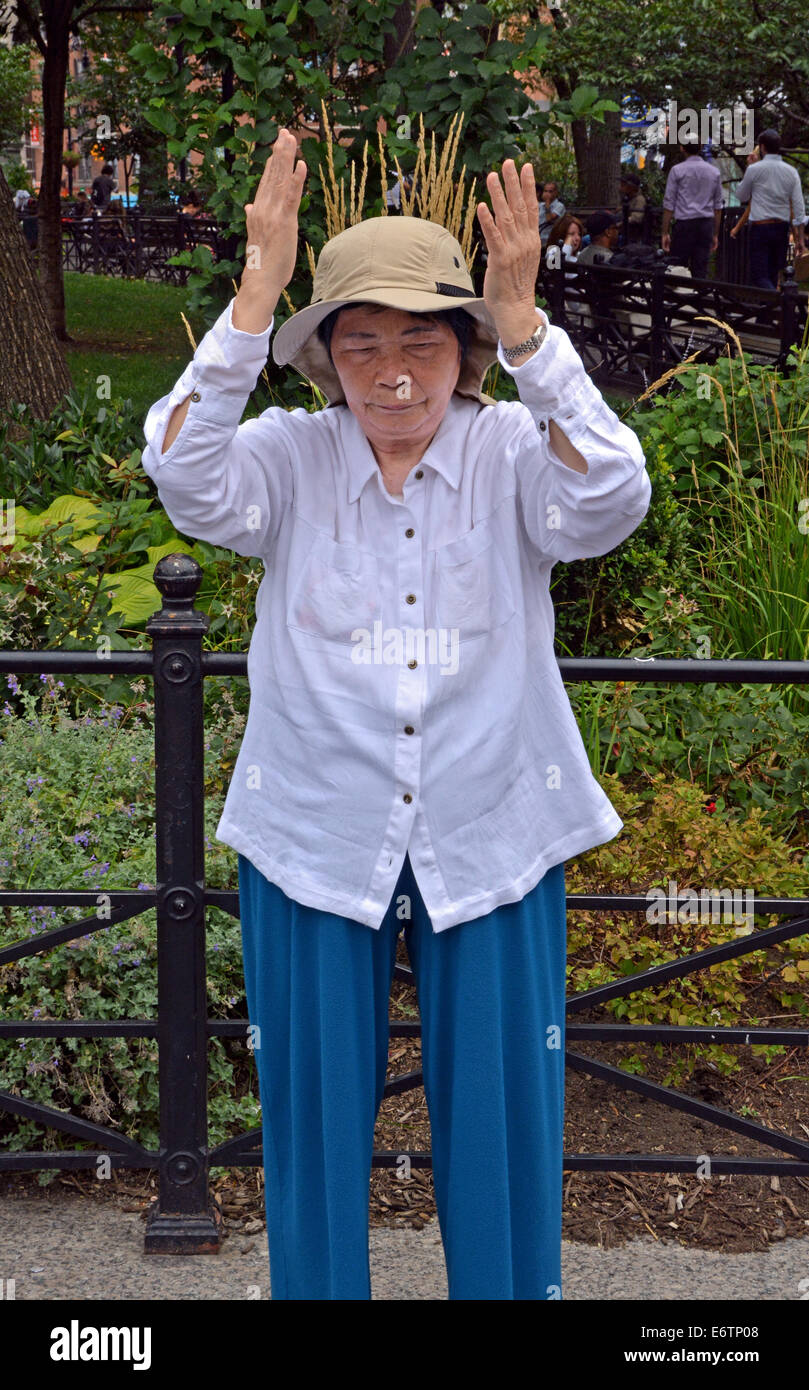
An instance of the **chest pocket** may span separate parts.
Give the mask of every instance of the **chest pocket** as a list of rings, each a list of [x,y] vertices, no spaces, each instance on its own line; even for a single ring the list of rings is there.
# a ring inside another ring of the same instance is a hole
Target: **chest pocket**
[[[460,643],[484,636],[507,622],[515,612],[513,593],[506,565],[495,544],[489,522],[479,523],[467,534],[435,550],[435,602],[438,625],[446,629],[457,629]]]
[[[340,543],[320,532],[315,539],[287,602],[287,626],[315,637],[351,646],[353,631],[358,628],[372,629],[373,623],[381,618],[381,607],[377,558],[371,553]]]

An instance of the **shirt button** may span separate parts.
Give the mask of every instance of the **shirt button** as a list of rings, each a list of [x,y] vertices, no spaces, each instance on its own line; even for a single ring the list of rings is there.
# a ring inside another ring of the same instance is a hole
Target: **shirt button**
[[[539,423],[539,427],[541,431],[545,431],[547,427],[545,421],[540,421]]]
[[[412,802],[412,797],[410,793],[405,793],[403,796],[403,801],[408,804]]]
[[[201,398],[201,394],[195,391],[191,395],[191,401],[198,402]]]
[[[404,731],[407,735],[411,735],[415,732],[413,726],[409,725],[404,727]]]
[[[411,659],[407,664],[410,669],[416,668],[418,663],[416,659]]]
[[[415,534],[414,528],[406,528],[405,535],[408,538],[412,538]]]
[[[416,471],[414,475],[416,479],[420,479],[424,476],[423,474],[423,470],[420,469]]]
[[[406,597],[406,601],[408,604],[412,604],[416,602],[416,596],[413,594],[408,594]]]

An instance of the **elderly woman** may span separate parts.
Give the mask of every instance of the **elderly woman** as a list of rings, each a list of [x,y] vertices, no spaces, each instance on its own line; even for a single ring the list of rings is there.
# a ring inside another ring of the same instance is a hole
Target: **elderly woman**
[[[564,860],[616,836],[623,824],[592,773],[555,659],[549,577],[554,563],[603,554],[631,535],[647,511],[651,489],[638,439],[604,403],[568,339],[534,304],[540,245],[533,173],[509,160],[486,180],[493,210],[477,205],[489,255],[482,298],[477,298],[458,241],[441,225],[418,218],[371,218],[328,241],[318,259],[311,304],[287,319],[273,340],[275,362],[292,364],[324,390],[328,409],[275,408],[238,423],[268,352],[276,304],[296,265],[298,208],[306,172],[291,132],[281,130],[247,215],[248,259],[237,294],[205,337],[176,385],[148,414],[143,465],[179,531],[265,561],[248,661],[251,710],[216,837],[237,850],[246,993],[260,1090],[272,1299],[369,1299],[368,1202],[374,1127],[387,1075],[389,991],[402,929],[416,980],[436,1200],[451,1299],[560,1299],[566,947]],[[485,370],[495,361],[517,381],[520,400],[494,402],[481,392]]]

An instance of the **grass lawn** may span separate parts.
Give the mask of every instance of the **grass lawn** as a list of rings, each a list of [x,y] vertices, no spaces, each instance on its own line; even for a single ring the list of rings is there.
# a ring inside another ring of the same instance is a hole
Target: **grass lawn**
[[[194,353],[180,314],[188,319],[197,343],[206,331],[201,316],[188,313],[186,289],[156,283],[75,272],[64,273],[67,329],[73,342],[63,345],[76,392],[80,393],[86,388],[95,396],[98,376],[109,375],[111,398],[131,398],[137,415],[144,417],[151,404],[169,391]]]

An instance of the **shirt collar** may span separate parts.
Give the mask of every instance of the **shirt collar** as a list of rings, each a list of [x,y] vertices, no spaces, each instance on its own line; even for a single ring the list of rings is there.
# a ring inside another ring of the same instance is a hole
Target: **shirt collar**
[[[464,417],[475,405],[471,398],[463,397],[453,392],[437,430],[417,467],[433,467],[455,490],[459,489],[463,465],[463,437],[465,433]],[[347,405],[340,407],[342,415],[341,431],[348,472],[347,499],[349,503],[356,501],[367,483],[380,469],[370,444],[358,420]]]

